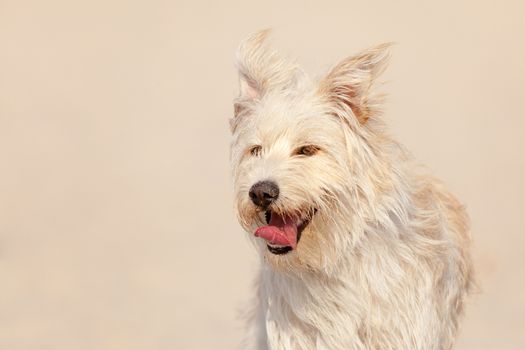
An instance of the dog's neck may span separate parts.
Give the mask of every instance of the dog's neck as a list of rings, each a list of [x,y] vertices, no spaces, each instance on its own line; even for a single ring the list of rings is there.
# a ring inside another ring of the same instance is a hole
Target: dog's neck
[[[351,282],[356,276],[351,277],[349,272],[336,278],[319,272],[304,272],[300,274],[284,273],[264,264],[261,273],[260,298],[264,316],[269,342],[276,342],[270,346],[275,349],[284,348],[306,349],[313,348],[341,348],[359,338],[359,334],[363,303],[357,296],[363,297],[363,293],[358,284]],[[333,325],[346,325],[344,330],[335,329]],[[283,347],[283,344],[291,344],[291,347]]]
[[[396,273],[393,267],[398,266],[397,256],[401,253],[402,245],[392,244],[393,237],[377,230],[376,232],[369,232],[366,239],[362,240],[358,246],[349,247],[352,251],[346,252],[335,268],[325,270],[281,271],[263,261],[261,271],[259,297],[268,341],[271,349],[364,349],[369,325],[382,313],[375,305],[379,304],[396,309],[392,304],[389,278],[395,278]],[[367,251],[367,255],[359,254],[355,251]]]

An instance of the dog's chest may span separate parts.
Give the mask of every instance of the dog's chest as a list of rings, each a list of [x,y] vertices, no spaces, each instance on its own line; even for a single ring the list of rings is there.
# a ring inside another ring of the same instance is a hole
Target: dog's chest
[[[339,348],[352,349],[362,349],[363,346],[359,338],[359,328],[362,322],[359,315],[359,310],[363,307],[355,297],[355,289],[345,286],[310,280],[306,280],[272,278],[271,280],[266,280],[263,296],[264,300],[263,305],[264,320],[268,347],[273,350],[298,349],[335,349]]]

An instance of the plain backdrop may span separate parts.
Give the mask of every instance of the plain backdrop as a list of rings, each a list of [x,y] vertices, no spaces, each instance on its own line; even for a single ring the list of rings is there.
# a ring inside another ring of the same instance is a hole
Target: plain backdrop
[[[229,121],[238,84],[232,58],[239,42],[254,31],[272,26],[277,47],[303,64],[307,71],[317,77],[343,57],[380,42],[395,41],[383,89],[389,93],[385,117],[392,133],[455,192],[466,205],[471,216],[477,272],[482,291],[470,302],[456,349],[523,349],[525,342],[525,297],[524,166],[525,5],[524,1],[207,1],[46,1],[0,0],[0,350],[118,349],[236,349],[244,330],[238,316],[253,295],[251,285],[257,268],[255,254],[232,211],[232,188],[229,170]]]

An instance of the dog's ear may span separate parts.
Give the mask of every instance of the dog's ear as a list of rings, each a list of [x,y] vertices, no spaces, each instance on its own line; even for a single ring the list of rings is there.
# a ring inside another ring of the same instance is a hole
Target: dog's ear
[[[270,89],[276,89],[285,88],[294,78],[297,66],[280,58],[276,52],[267,47],[267,39],[271,31],[267,29],[258,32],[252,35],[242,42],[236,54],[236,65],[239,74],[240,88],[240,95],[235,101],[235,117],[246,109],[252,103],[261,99],[264,94]]]
[[[347,115],[350,109],[360,124],[364,124],[372,117],[380,111],[382,96],[373,94],[370,90],[376,79],[384,70],[388,61],[391,43],[385,43],[366,50],[358,55],[347,58],[333,68],[324,79],[322,79],[319,85],[319,93],[335,106],[336,113],[343,113]]]

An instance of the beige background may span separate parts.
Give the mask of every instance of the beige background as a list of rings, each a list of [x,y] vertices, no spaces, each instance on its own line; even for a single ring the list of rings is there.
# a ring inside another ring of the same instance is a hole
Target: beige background
[[[385,113],[393,133],[458,194],[469,208],[475,240],[475,256],[482,292],[470,304],[457,349],[525,349],[524,159],[525,9],[524,1],[453,1],[375,2],[355,1],[239,2],[127,1],[44,1],[0,0],[0,349],[235,349],[242,334],[242,322],[235,319],[252,294],[250,286],[256,263],[253,252],[234,217],[228,163],[229,138],[227,120],[232,112],[231,99],[238,93],[232,55],[240,40],[255,30],[274,26],[277,44],[299,59],[310,72],[320,73],[341,58],[378,42],[395,41],[392,63],[385,76],[390,97]]]

